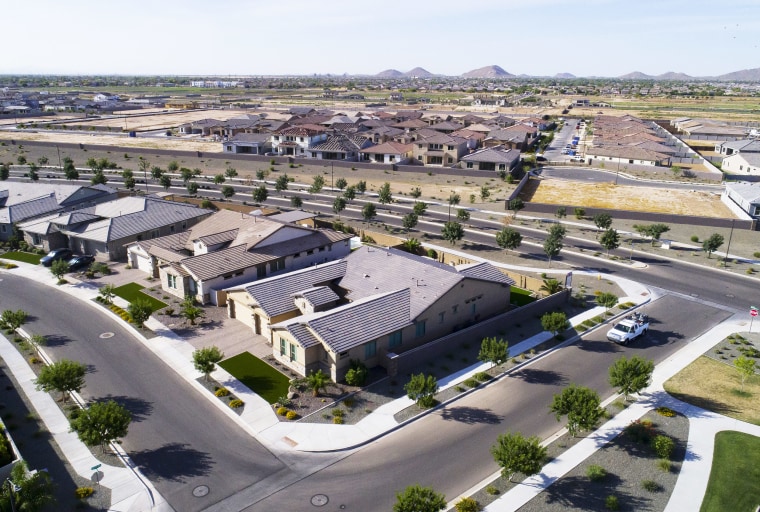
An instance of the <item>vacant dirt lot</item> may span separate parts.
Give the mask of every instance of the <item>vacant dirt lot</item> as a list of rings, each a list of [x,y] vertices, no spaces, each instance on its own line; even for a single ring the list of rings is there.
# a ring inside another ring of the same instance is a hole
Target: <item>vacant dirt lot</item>
[[[609,183],[584,183],[552,179],[553,180],[531,180],[523,190],[522,197],[526,201],[563,205],[569,203],[580,204],[593,208],[605,208],[666,213],[685,215],[696,215],[710,217],[730,218],[734,216],[721,201],[718,195],[706,192],[616,185]]]

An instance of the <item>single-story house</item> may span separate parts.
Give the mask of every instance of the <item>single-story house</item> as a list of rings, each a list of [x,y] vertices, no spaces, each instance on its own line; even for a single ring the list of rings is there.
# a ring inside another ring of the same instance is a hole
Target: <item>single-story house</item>
[[[262,155],[271,151],[271,135],[267,133],[239,133],[222,143],[223,151],[227,153],[245,154]]]
[[[740,139],[742,140],[729,141],[717,143],[715,146],[715,152],[727,157],[737,153],[760,153],[760,140],[750,139]]]
[[[509,149],[502,146],[483,148],[467,155],[463,156],[460,163],[460,168],[488,171],[510,171],[517,166],[520,160],[520,151],[515,149]]]
[[[343,379],[352,359],[361,361],[368,367],[388,367],[393,354],[411,350],[451,333],[506,311],[509,305],[511,279],[489,263],[452,266],[400,251],[364,245],[341,260],[316,266],[227,289],[228,313],[251,327],[254,332],[267,337],[271,343],[274,357],[301,375],[322,369],[335,381]]]
[[[374,163],[391,164],[402,164],[407,162],[412,158],[413,150],[413,145],[392,141],[388,141],[377,145],[368,147],[360,151],[361,160],[369,161]]]
[[[312,158],[323,160],[332,160],[359,161],[360,151],[373,145],[370,138],[360,135],[344,135],[331,135],[323,142],[314,145],[309,148],[309,153]]]
[[[609,163],[613,166],[628,165],[653,166],[659,166],[670,167],[672,158],[668,155],[634,147],[624,146],[593,146],[586,148],[586,153],[585,157],[589,164]]]
[[[720,199],[733,211],[738,214],[745,215],[755,219],[760,219],[760,183],[736,182],[727,182]]]
[[[742,151],[723,158],[721,166],[722,171],[733,174],[752,175],[760,175],[760,153],[752,152],[746,152]]]

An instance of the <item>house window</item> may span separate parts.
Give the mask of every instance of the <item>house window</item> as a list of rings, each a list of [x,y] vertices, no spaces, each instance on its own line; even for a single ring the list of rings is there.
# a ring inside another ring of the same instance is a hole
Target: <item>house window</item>
[[[415,333],[416,337],[421,337],[425,335],[426,329],[426,320],[420,320],[415,323],[415,329],[416,329]]]
[[[399,330],[394,332],[389,335],[389,347],[391,348],[402,345],[402,332],[403,331]]]
[[[7,226],[5,225],[1,225],[0,228],[0,232],[4,232],[3,233],[7,232]]]
[[[232,279],[233,275],[234,274],[225,274],[227,275],[223,275],[223,280],[227,280]]]
[[[296,355],[296,348],[295,344],[291,343],[290,344],[290,361],[293,362],[297,360]]]
[[[286,351],[286,343],[285,339],[281,338],[280,339],[280,354],[281,356],[285,356],[287,352]]]
[[[167,286],[170,288],[176,289],[177,287],[177,281],[176,277],[178,276],[167,274]]]
[[[300,257],[300,253],[295,253],[293,256],[293,258],[298,258]]]
[[[369,359],[375,356],[377,351],[376,346],[376,341],[371,341],[365,345],[365,359]]]
[[[477,307],[477,303],[476,302],[472,302],[471,305],[471,314],[475,314],[476,312]]]
[[[257,278],[264,278],[266,275],[266,265],[260,265],[262,266],[257,266]]]
[[[439,315],[439,322],[440,324],[444,323],[445,319],[445,312],[440,312]]]
[[[506,170],[506,165],[504,164],[499,164],[498,168],[500,169],[498,170]]]
[[[472,162],[467,162],[466,164],[466,168],[469,169],[473,169],[473,167],[474,167]]]
[[[453,158],[451,157],[447,157],[447,163],[453,163]]]
[[[184,222],[182,224],[182,230],[185,230],[187,228],[187,224],[188,223]]]
[[[313,248],[312,250],[308,250],[307,253],[307,255],[312,255],[314,252]]]
[[[172,225],[170,227],[170,233],[174,233],[175,231],[175,227],[176,226]]]
[[[422,155],[418,155],[417,158],[419,161],[422,161],[423,157],[422,159]]]
[[[454,146],[450,145],[447,145],[447,149],[448,151],[452,151],[454,150]]]
[[[232,151],[232,145],[227,145],[226,148],[227,151],[230,152]]]
[[[40,245],[41,243],[41,238],[39,234],[32,234],[32,241],[33,245]]]
[[[349,351],[339,352],[339,359],[343,359],[349,356]]]

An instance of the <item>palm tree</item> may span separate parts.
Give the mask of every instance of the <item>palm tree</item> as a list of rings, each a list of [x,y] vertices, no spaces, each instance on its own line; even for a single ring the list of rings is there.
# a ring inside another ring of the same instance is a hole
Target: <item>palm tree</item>
[[[307,381],[307,385],[312,391],[315,397],[319,396],[319,391],[325,389],[326,385],[330,382],[328,375],[324,373],[320,368],[317,372],[313,372],[307,376],[306,381]]]
[[[547,296],[552,295],[562,290],[562,286],[560,282],[556,279],[552,278],[547,278],[543,280],[543,283],[539,289],[539,291],[544,292]]]

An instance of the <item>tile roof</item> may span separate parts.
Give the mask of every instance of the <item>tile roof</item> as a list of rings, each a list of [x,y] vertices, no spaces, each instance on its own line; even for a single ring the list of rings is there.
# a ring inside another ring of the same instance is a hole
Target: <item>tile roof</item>
[[[285,322],[278,324],[286,329],[293,337],[301,347],[305,349],[321,344],[321,342],[307,326],[301,323],[295,321],[293,322]],[[299,320],[297,318],[293,320]]]
[[[211,279],[229,273],[238,271],[274,260],[276,257],[258,253],[247,252],[244,246],[239,245],[207,253],[185,258],[178,263],[194,276],[201,281]]]
[[[461,274],[474,279],[485,280],[491,282],[496,282],[508,285],[514,285],[515,281],[494,266],[486,262],[458,265],[455,267]]]
[[[462,157],[461,160],[467,162],[488,162],[512,164],[516,160],[520,158],[520,151],[513,149],[506,149],[502,146],[493,146],[495,147],[484,148]]]
[[[309,148],[310,151],[319,151],[338,152],[353,153],[357,152],[368,142],[368,137],[358,136],[334,135],[332,136],[328,136],[327,140],[319,144],[317,144]]]
[[[337,302],[340,298],[332,289],[326,286],[318,286],[292,294],[293,297],[302,297],[309,302],[312,306],[317,307],[328,304],[333,302]]]
[[[301,210],[295,210],[293,211],[285,212],[273,215],[267,216],[268,219],[276,220],[280,222],[287,223],[296,223],[302,220],[310,219],[315,218],[317,214],[308,212]]]
[[[388,142],[366,148],[360,151],[361,153],[374,154],[387,154],[404,155],[413,152],[413,144],[404,144],[394,141],[386,141]]]

